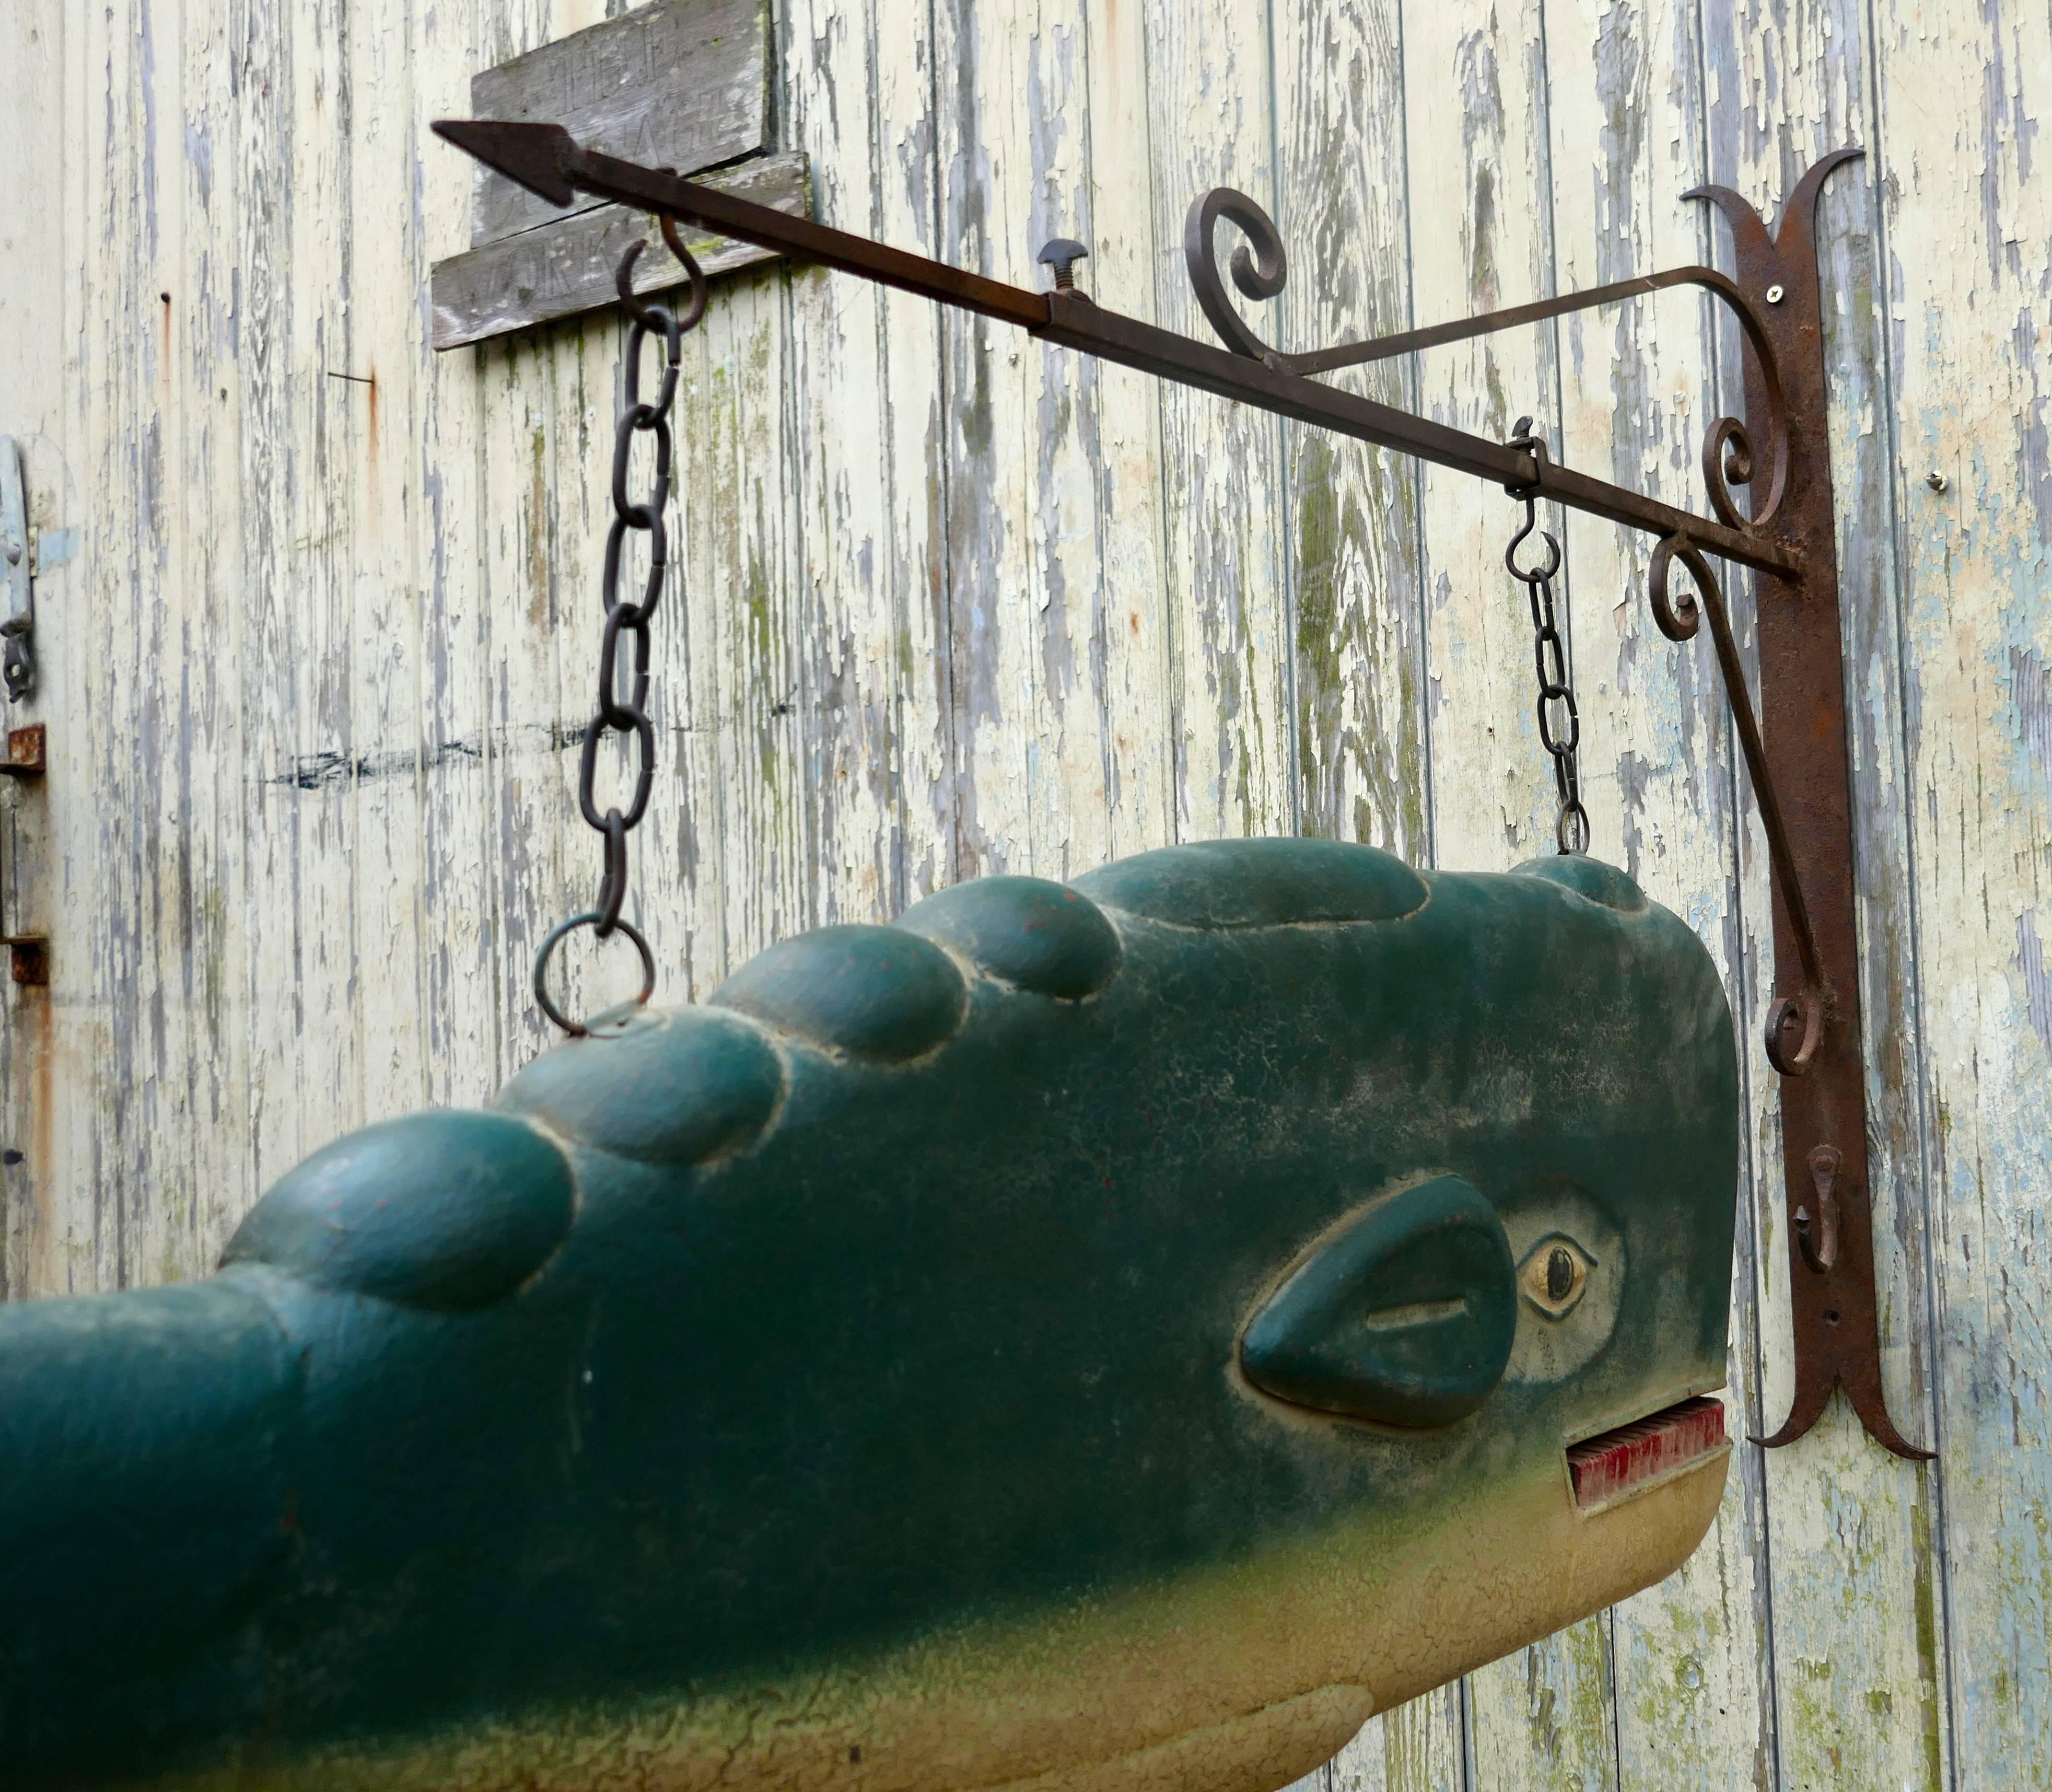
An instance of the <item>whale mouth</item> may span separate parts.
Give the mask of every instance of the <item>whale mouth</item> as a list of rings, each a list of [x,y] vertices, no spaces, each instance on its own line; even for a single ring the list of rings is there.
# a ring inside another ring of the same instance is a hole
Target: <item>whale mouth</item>
[[[1639,1420],[1575,1443],[1566,1449],[1565,1460],[1576,1508],[1584,1515],[1597,1512],[1678,1476],[1729,1451],[1723,1402],[1713,1396],[1698,1396],[1676,1403]]]

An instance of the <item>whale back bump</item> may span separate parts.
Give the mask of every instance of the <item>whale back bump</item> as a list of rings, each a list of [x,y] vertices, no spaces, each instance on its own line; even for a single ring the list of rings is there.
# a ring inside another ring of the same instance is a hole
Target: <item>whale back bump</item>
[[[323,1148],[279,1181],[244,1220],[224,1252],[223,1265],[264,1264],[288,1272],[306,1283],[452,1314],[482,1308],[514,1291],[541,1269],[569,1233],[576,1202],[569,1163],[558,1147],[518,1118],[487,1113],[437,1110],[371,1126]]]

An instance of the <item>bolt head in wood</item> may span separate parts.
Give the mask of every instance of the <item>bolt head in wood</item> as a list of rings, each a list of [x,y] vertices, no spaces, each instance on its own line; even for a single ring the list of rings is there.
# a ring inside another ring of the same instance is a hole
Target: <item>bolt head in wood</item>
[[[1056,290],[1067,291],[1074,288],[1074,268],[1075,262],[1087,257],[1089,252],[1084,245],[1072,239],[1056,238],[1046,242],[1036,258],[1041,263],[1053,267]]]

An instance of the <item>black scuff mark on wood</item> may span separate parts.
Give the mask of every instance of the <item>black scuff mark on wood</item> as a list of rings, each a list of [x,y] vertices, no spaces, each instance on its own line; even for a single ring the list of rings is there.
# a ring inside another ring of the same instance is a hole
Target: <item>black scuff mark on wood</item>
[[[2035,913],[2027,911],[2018,916],[2015,930],[2018,950],[2011,963],[2024,981],[2025,1006],[2030,1025],[2048,1051],[2052,1051],[2052,977],[2048,977],[2042,942],[2038,933]]]

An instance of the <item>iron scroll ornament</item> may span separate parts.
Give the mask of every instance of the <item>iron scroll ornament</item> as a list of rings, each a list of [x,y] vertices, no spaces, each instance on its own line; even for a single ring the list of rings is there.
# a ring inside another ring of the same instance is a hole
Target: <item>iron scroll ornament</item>
[[[1215,347],[1098,304],[1073,283],[1036,292],[582,147],[560,124],[443,120],[433,127],[448,142],[558,206],[582,193],[920,296],[1068,348],[1649,533],[1663,580],[1679,559],[1698,594],[1666,598],[1666,620],[1685,632],[1706,609],[1756,789],[1785,823],[1768,829],[1777,903],[1772,1060],[1785,1073],[1781,1089],[1797,1384],[1790,1418],[1765,1444],[1787,1444],[1807,1432],[1842,1385],[1871,1436],[1898,1456],[1924,1457],[1892,1424],[1882,1390],[1866,1147],[1866,1120],[1852,867],[1850,777],[1814,215],[1823,179],[1858,150],[1836,151],[1812,167],[1789,197],[1779,233],[1772,235],[1745,200],[1721,187],[1698,189],[1732,224],[1737,279],[1687,268],[1469,320],[1291,358],[1264,347],[1243,324],[1223,326],[1230,347]],[[1706,516],[1309,376],[1683,284],[1698,284],[1726,300],[1744,332],[1747,421],[1718,418],[1705,438],[1705,469],[1713,515]],[[1200,201],[1196,218],[1229,218],[1250,236],[1232,263],[1235,284],[1257,300],[1279,292],[1288,267],[1271,222],[1246,196],[1226,193]],[[1761,726],[1754,714],[1708,561],[1713,557],[1767,577],[1758,612]],[[1823,1147],[1839,1154],[1831,1185],[1837,1250],[1801,1252],[1796,1240],[1823,1198],[1810,1154]],[[1196,257],[1200,305],[1232,312],[1211,255]],[[1785,775],[1796,802],[1770,797],[1775,771]],[[1749,518],[1732,493],[1735,484],[1752,488]]]
[[[1300,354],[1285,354],[1260,340],[1228,298],[1217,261],[1216,225],[1221,219],[1236,225],[1246,239],[1234,248],[1229,264],[1233,284],[1249,299],[1264,302],[1280,296],[1287,282],[1287,255],[1273,222],[1256,201],[1235,190],[1219,187],[1194,201],[1185,218],[1183,253],[1193,292],[1208,321],[1231,350],[1281,371],[1310,377],[1686,285],[1699,286],[1721,300],[1733,314],[1762,370],[1767,398],[1769,476],[1750,518],[1741,512],[1730,488],[1753,483],[1760,460],[1745,422],[1729,415],[1715,419],[1705,437],[1702,463],[1712,506],[1726,527],[1749,533],[1764,531],[1773,523],[1786,494],[1789,466],[1787,405],[1772,344],[1757,311],[1737,283],[1713,268],[1690,265],[1439,325]]]
[[[1704,613],[1708,612],[1715,649],[1768,838],[1777,892],[1786,905],[1796,938],[1803,972],[1803,986],[1796,994],[1779,994],[1771,1007],[1764,1029],[1764,1048],[1776,1071],[1789,1077],[1807,1075],[1815,1058],[1835,997],[1824,972],[1815,928],[1799,879],[1777,790],[1766,768],[1766,751],[1719,582],[1705,556],[1682,534],[1665,538],[1655,548],[1649,571],[1649,599],[1657,626],[1669,640],[1684,644],[1696,637]],[[1690,577],[1695,594],[1671,590],[1671,568],[1678,559]],[[1798,1030],[1793,1049],[1787,1042],[1792,1029]]]

